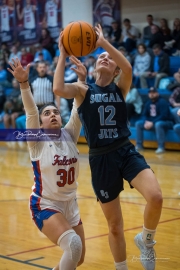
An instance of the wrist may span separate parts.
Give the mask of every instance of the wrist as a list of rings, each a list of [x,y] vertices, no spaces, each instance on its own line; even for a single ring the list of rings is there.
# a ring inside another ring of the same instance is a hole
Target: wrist
[[[86,83],[86,79],[84,78],[78,78],[78,82],[81,82]]]
[[[28,79],[23,81],[18,81],[20,84],[28,82]]]
[[[27,80],[26,82],[22,82],[20,83],[19,81],[20,87],[20,89],[23,89],[21,90],[26,89],[30,87],[29,85],[29,82]]]

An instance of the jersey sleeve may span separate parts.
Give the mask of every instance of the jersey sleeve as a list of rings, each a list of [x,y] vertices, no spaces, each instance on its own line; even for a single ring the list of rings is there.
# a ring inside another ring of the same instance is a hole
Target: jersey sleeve
[[[65,126],[64,128],[71,136],[74,142],[77,143],[79,136],[82,124],[81,126],[81,124],[77,110],[77,106],[76,101],[74,98],[73,107],[71,113],[71,114],[70,118],[68,122]]]

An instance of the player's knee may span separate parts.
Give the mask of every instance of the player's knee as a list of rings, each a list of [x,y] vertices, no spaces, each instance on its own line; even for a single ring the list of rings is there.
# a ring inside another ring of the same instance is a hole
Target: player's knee
[[[150,200],[151,198],[151,202],[154,206],[155,205],[156,208],[161,208],[163,203],[163,199],[161,191],[159,191],[161,190],[157,191],[152,194]]]
[[[110,233],[114,235],[115,236],[119,236],[120,238],[121,234],[123,237],[123,223],[121,222],[116,221],[118,222],[110,222],[108,223],[109,227],[109,229]]]
[[[64,252],[66,252],[69,257],[69,259],[73,260],[76,264],[77,263],[80,261],[82,252],[82,245],[81,238],[76,234],[74,230],[69,230],[65,232],[58,238],[57,244],[61,247]]]

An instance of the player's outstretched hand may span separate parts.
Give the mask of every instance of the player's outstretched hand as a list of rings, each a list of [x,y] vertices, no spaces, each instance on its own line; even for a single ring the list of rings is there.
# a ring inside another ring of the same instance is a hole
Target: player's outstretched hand
[[[103,45],[105,38],[104,37],[102,28],[100,24],[98,24],[95,28],[96,36],[97,34],[96,48],[99,47],[103,47]]]
[[[62,30],[59,37],[59,41],[58,46],[60,51],[60,55],[65,55],[63,56],[68,57],[69,56],[64,47],[63,42],[63,32]]]
[[[7,69],[15,78],[18,82],[24,82],[28,80],[29,74],[30,64],[27,65],[26,69],[23,68],[18,58],[14,59],[12,59],[12,64],[10,61],[9,64],[11,68],[7,68]]]
[[[74,56],[72,56],[71,55],[70,60],[75,66],[76,64],[76,68],[72,67],[71,66],[71,70],[73,70],[77,75],[79,80],[84,82],[86,79],[87,74],[87,70],[86,68],[81,61]]]

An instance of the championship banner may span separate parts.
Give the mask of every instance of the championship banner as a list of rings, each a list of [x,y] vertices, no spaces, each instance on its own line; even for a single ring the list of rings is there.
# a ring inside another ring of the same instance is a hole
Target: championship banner
[[[99,22],[104,30],[105,28],[108,32],[111,28],[111,24],[113,21],[117,21],[121,26],[121,17],[120,4],[120,0],[93,0],[93,22],[95,26]]]
[[[61,0],[0,0],[0,36],[1,42],[6,42],[9,44],[18,41],[22,44],[25,45],[36,43],[39,41],[41,34],[41,28],[48,28],[53,39],[59,37],[60,28],[62,27],[61,4]]]

